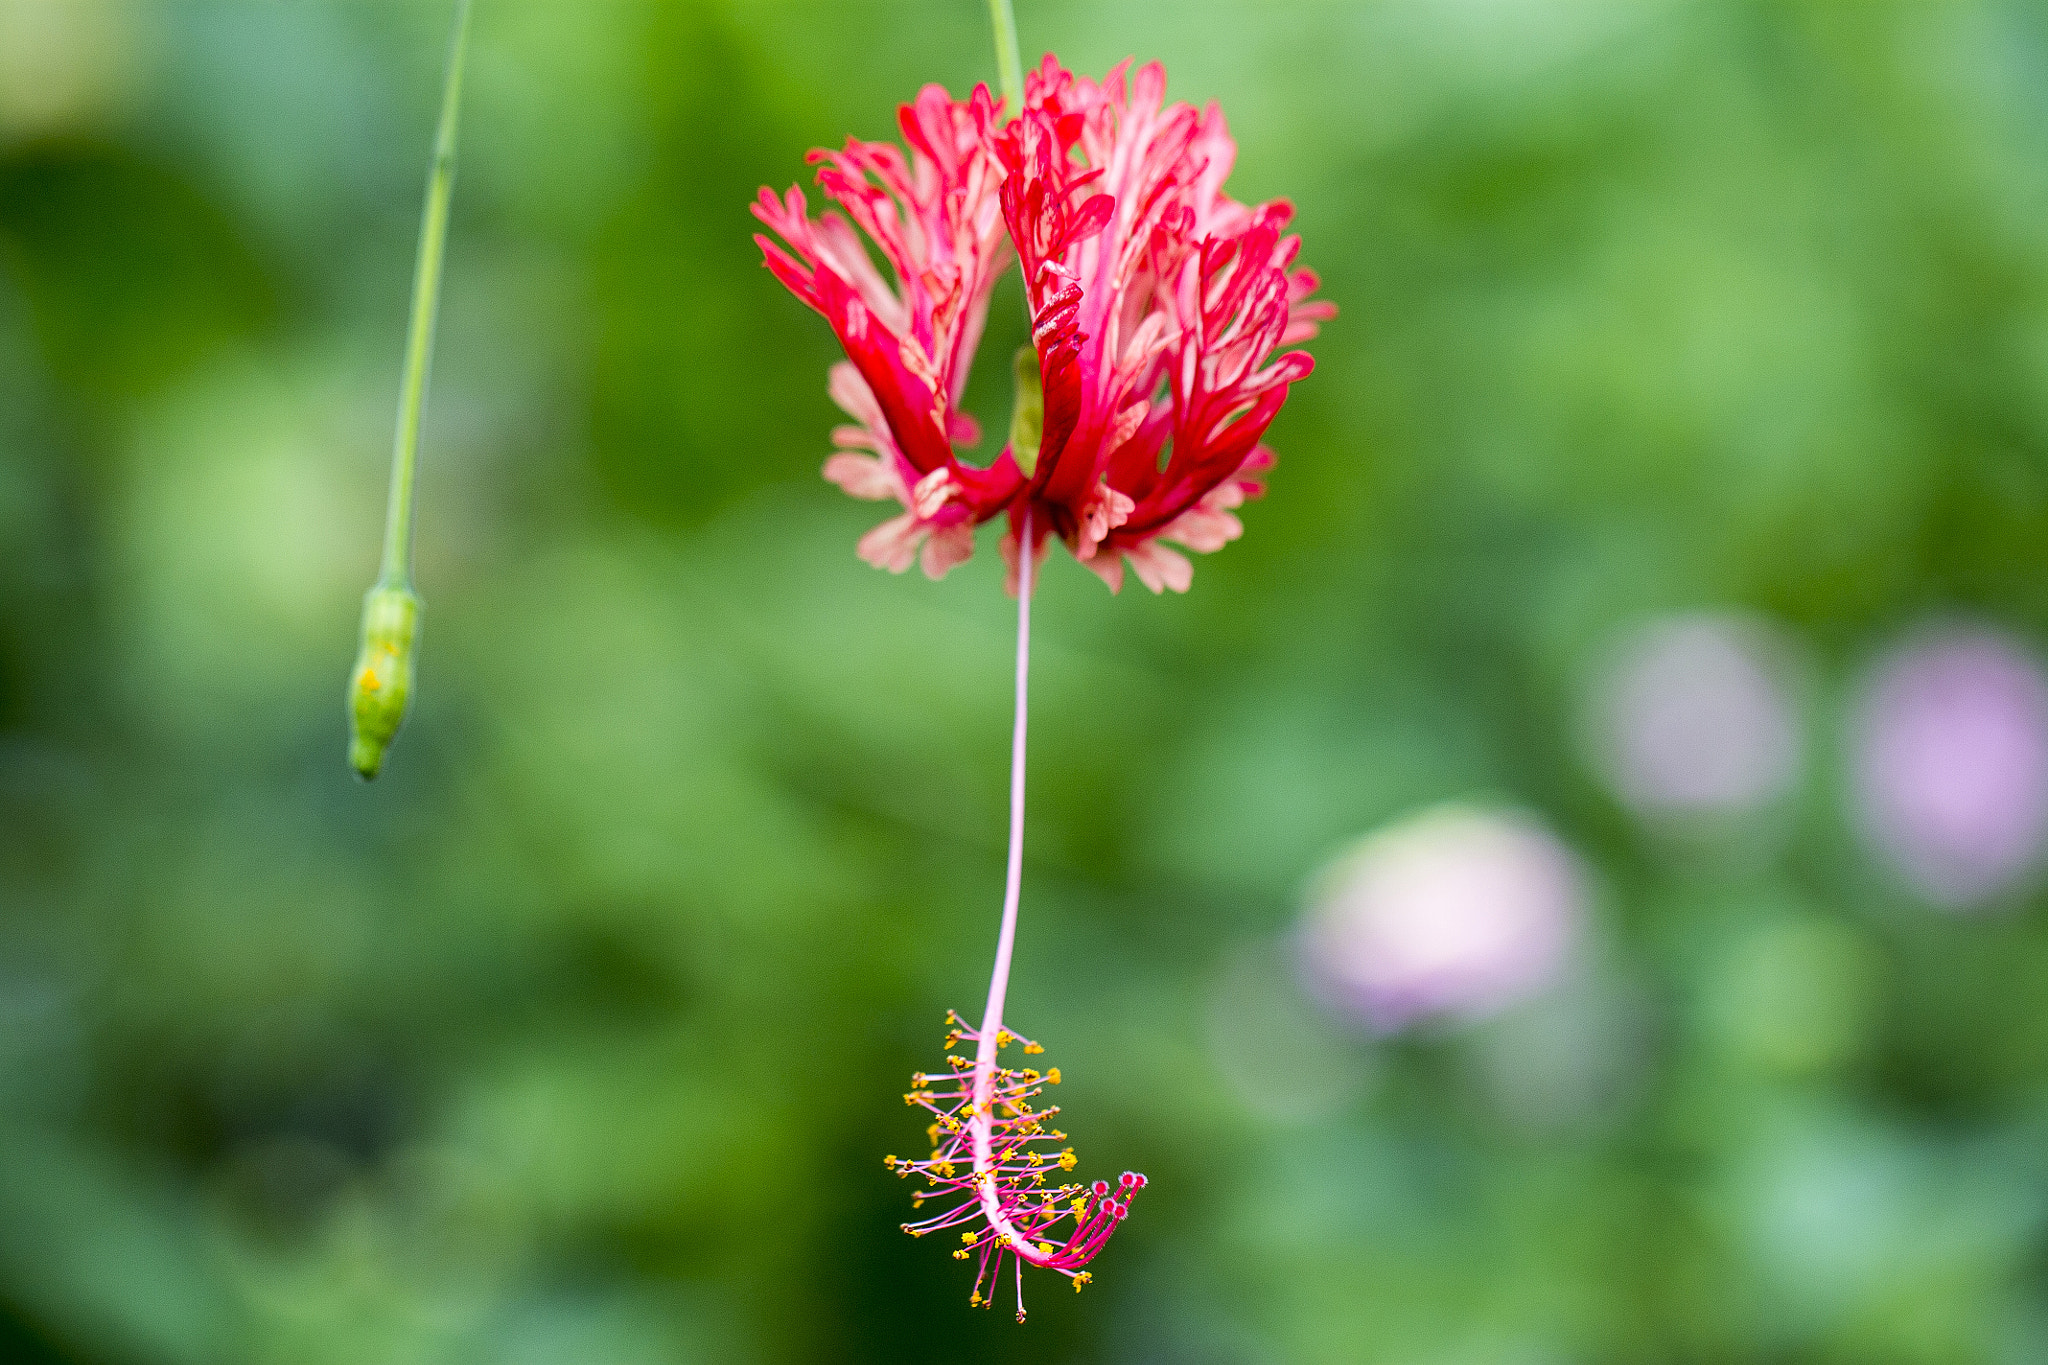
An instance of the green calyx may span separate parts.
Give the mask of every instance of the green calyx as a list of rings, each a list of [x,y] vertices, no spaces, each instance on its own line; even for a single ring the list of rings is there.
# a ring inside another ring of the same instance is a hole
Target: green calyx
[[[351,722],[350,764],[365,781],[376,777],[405,716],[415,676],[415,648],[421,603],[408,587],[381,582],[365,596],[362,616],[361,643],[348,688],[348,709]]]
[[[1015,397],[1009,432],[1009,443],[1013,458],[1026,479],[1034,474],[1043,432],[1044,404],[1040,367],[1035,348],[1028,345],[1019,348],[1014,357]]]

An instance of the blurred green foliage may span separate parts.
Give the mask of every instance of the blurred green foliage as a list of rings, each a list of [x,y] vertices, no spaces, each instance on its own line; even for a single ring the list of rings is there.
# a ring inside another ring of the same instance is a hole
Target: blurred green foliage
[[[879,1162],[915,1139],[897,1092],[937,1055],[942,1011],[982,991],[1000,891],[1011,621],[992,544],[942,585],[874,573],[851,550],[878,512],[823,484],[830,336],[758,268],[745,203],[802,176],[806,147],[892,132],[894,106],[934,79],[959,92],[994,69],[979,3],[482,0],[418,522],[424,633],[416,716],[374,788],[349,778],[340,701],[361,591],[374,575],[388,427],[447,15],[440,4],[231,0],[0,0],[0,1356],[72,1364],[757,1361],[1370,1362],[1441,1365],[1812,1360],[1877,1365],[2048,1360],[2048,934],[2036,901],[1967,921],[1935,916],[1870,869],[1844,825],[1837,737],[1845,680],[1895,630],[1937,609],[2048,630],[2048,17],[2033,4],[1214,0],[1021,3],[1023,44],[1095,73],[1128,54],[1166,61],[1177,96],[1222,101],[1240,141],[1239,197],[1287,196],[1340,317],[1277,426],[1274,489],[1183,600],[1122,596],[1055,557],[1040,597],[1025,914],[1011,1014],[1050,1046],[1086,1174],[1142,1168],[1154,1182],[1081,1298],[1047,1278],[1026,1327],[968,1309],[960,1266],[897,1232],[905,1193]],[[1597,868],[1596,954],[1556,996],[1492,1024],[1370,1045],[1299,1001],[1269,953],[1320,862],[1361,831],[1443,798],[1504,799],[1539,812]],[[1588,669],[1613,631],[1646,613],[1720,603],[1766,613],[1810,643],[1807,777],[1770,827],[1733,843],[1679,844],[1637,826],[1603,791],[1573,739]],[[1249,1009],[1324,1087],[1301,1109],[1253,1104],[1225,1075]],[[998,300],[970,405],[1000,431],[1022,322],[1011,285]]]

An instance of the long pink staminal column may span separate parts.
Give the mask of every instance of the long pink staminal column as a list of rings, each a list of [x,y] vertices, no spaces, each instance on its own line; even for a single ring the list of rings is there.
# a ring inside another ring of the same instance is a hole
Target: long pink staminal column
[[[994,963],[977,1047],[973,1079],[974,1102],[978,1112],[970,1120],[975,1175],[981,1180],[980,1202],[992,1228],[1015,1238],[1015,1232],[996,1201],[996,1182],[991,1178],[995,1078],[1007,987],[1012,961],[1020,898],[1025,808],[1025,781],[1031,599],[1034,574],[1032,555],[1018,556],[1018,614],[1010,802],[1010,820],[1004,902]],[[1025,510],[1020,544],[1030,545],[1030,512]],[[1021,1258],[1034,1259],[1030,1249],[1018,1238]]]
[[[1067,1275],[1079,1290],[1092,1278],[1085,1269],[1128,1212],[1130,1199],[1146,1182],[1142,1175],[1125,1171],[1113,1191],[1109,1183],[1046,1185],[1050,1171],[1071,1171],[1078,1162],[1072,1148],[1041,1150],[1033,1144],[1062,1144],[1067,1134],[1047,1126],[1059,1107],[1034,1108],[1035,1097],[1061,1080],[1058,1070],[1013,1069],[1002,1065],[1001,1051],[1016,1041],[1030,1054],[1043,1048],[1005,1028],[1003,1016],[1019,911],[1023,846],[1031,600],[1036,556],[1017,555],[1018,619],[1011,781],[1011,813],[1003,911],[982,1026],[971,1030],[953,1014],[946,1047],[973,1038],[975,1058],[964,1076],[965,1058],[949,1056],[955,1074],[944,1079],[917,1073],[905,1101],[934,1113],[932,1156],[925,1162],[886,1160],[900,1176],[924,1175],[928,1190],[913,1196],[915,1205],[956,1194],[962,1197],[935,1216],[903,1227],[914,1236],[964,1226],[961,1259],[979,1253],[979,1267],[970,1304],[989,1306],[1006,1257],[1014,1257],[1018,1320],[1023,1321],[1022,1267],[1026,1262]],[[1030,512],[1023,514],[1020,544],[1030,544]],[[1071,1220],[1072,1228],[1059,1242],[1061,1225]]]

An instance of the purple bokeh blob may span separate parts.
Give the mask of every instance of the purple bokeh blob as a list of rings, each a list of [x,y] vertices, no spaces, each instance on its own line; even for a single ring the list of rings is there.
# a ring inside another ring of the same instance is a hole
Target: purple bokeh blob
[[[1396,1032],[1425,1019],[1482,1019],[1540,991],[1562,974],[1586,913],[1584,882],[1576,859],[1546,828],[1522,815],[1445,806],[1408,819],[1365,839],[1330,865],[1311,900],[1299,933],[1300,964],[1308,989],[1332,1007],[1380,1033]]]
[[[1802,757],[1798,707],[1790,682],[1794,650],[1767,622],[1734,613],[1699,613],[1659,618],[1624,638],[1594,689],[1591,721],[1594,756],[1617,795],[1630,807],[1646,815],[1725,815],[1750,811],[1782,797],[1796,781]]]
[[[1967,909],[2017,886],[2038,869],[2048,829],[2048,680],[2035,656],[2007,634],[1985,627],[1951,623],[1920,630],[1879,660],[1866,681],[1852,724],[1852,775],[1858,828],[1875,852],[1928,900],[1946,909]]]

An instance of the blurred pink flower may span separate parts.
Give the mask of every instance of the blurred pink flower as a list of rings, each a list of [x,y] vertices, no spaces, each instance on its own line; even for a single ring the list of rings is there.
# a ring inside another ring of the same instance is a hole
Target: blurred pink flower
[[[1953,624],[1925,629],[1879,660],[1864,687],[1853,723],[1853,784],[1858,826],[1869,845],[1915,889],[1938,906],[1964,908],[2010,888],[2037,868],[2048,833],[2048,681],[2035,657],[2008,636],[1988,628]]]
[[[1075,76],[1050,57],[1027,77],[1020,116],[999,128],[1001,107],[981,85],[963,102],[930,85],[900,114],[909,157],[890,144],[849,140],[844,152],[812,152],[821,190],[840,207],[812,219],[802,190],[761,191],[753,213],[783,241],[757,235],[767,265],[791,291],[826,317],[849,357],[831,372],[830,393],[856,424],[839,428],[824,474],[856,497],[898,501],[906,510],[862,539],[861,556],[900,573],[916,558],[935,579],[971,555],[975,525],[1006,512],[1013,591],[1016,547],[1029,516],[1034,554],[1055,534],[1116,591],[1128,565],[1152,591],[1187,589],[1193,568],[1164,542],[1209,553],[1243,532],[1234,510],[1259,493],[1272,453],[1259,443],[1293,384],[1314,367],[1307,353],[1274,351],[1313,336],[1335,306],[1311,301],[1316,275],[1291,267],[1300,241],[1282,231],[1293,210],[1284,200],[1249,208],[1222,193],[1236,150],[1219,109],[1164,102],[1164,68],[1118,66],[1101,83]],[[1015,255],[1022,258],[1043,399],[1043,421],[1036,449],[1003,449],[985,469],[954,454],[980,443],[979,426],[958,409],[995,281]],[[855,224],[890,266],[888,280],[872,266]]]
[[[1449,805],[1409,818],[1363,840],[1324,872],[1300,930],[1301,962],[1310,989],[1326,1002],[1384,1034],[1433,1018],[1482,1019],[1541,991],[1561,975],[1580,930],[1587,896],[1576,859],[1550,832],[1525,816]]]
[[[1663,617],[1633,631],[1621,644],[1594,690],[1592,726],[1595,755],[1617,795],[1637,811],[1653,815],[1715,815],[1747,812],[1783,796],[1796,781],[1802,756],[1797,706],[1788,683],[1790,647],[1767,623],[1732,613],[1700,613]]]

